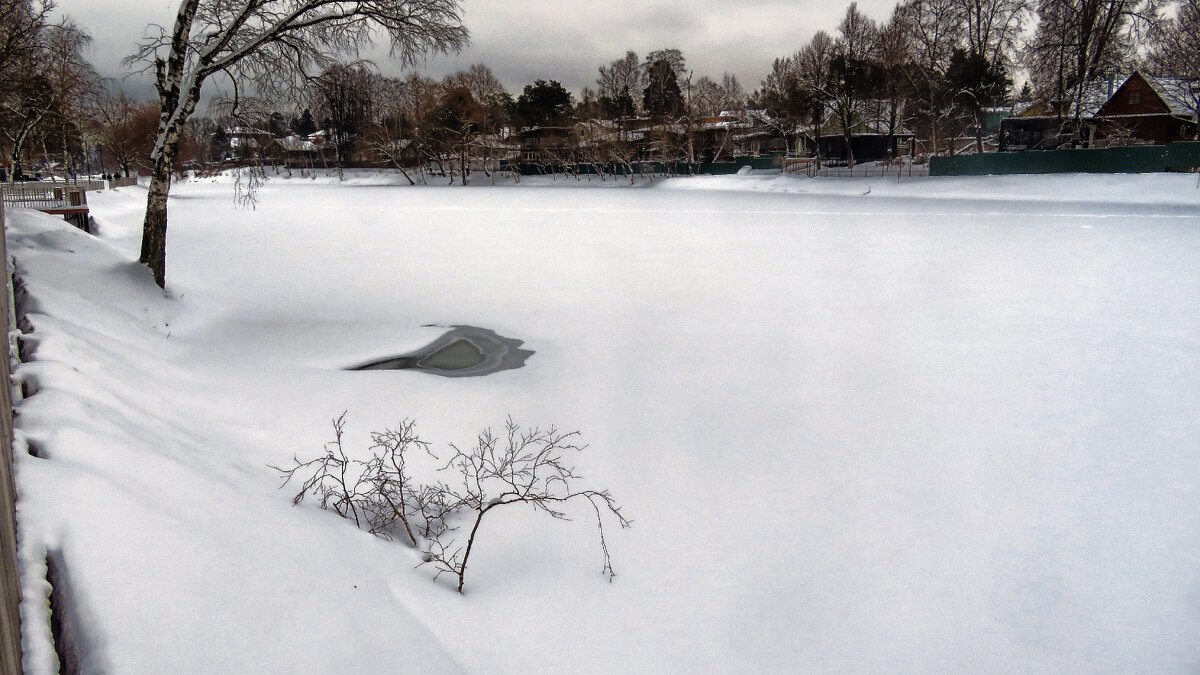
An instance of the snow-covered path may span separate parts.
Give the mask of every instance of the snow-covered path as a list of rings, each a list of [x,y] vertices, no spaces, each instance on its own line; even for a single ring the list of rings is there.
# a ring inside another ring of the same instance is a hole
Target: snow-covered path
[[[19,429],[44,455],[19,459],[24,560],[35,563],[49,547],[66,568],[88,663],[97,672],[383,672],[401,667],[476,672],[932,672],[1187,672],[1200,667],[1200,513],[1200,193],[1189,176],[1058,177],[845,181],[738,176],[663,181],[650,188],[547,185],[406,189],[370,177],[339,184],[296,179],[268,183],[254,211],[236,209],[229,182],[184,184],[172,194],[167,299],[134,264],[141,192],[134,188],[88,196],[103,235],[99,242],[32,214],[13,216],[8,244],[32,295],[37,360],[18,369],[41,393],[20,405]],[[610,536],[618,580],[604,583],[593,528],[585,517],[565,525],[523,511],[499,516],[481,543],[465,598],[430,580],[413,550],[378,540],[311,506],[293,508],[267,465],[318,452],[340,412],[349,410],[351,443],[365,448],[367,432],[410,417],[439,448],[504,420],[581,430],[589,445],[578,468],[594,485],[611,488],[636,524]],[[472,379],[341,368],[418,348],[442,333],[428,324],[480,326],[517,339],[536,352],[523,368]],[[30,672],[48,672],[50,656],[35,635],[28,643]]]

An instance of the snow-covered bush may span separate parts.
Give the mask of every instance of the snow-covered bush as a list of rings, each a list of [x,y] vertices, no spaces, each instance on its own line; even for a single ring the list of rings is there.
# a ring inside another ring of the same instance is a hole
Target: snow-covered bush
[[[325,455],[303,462],[294,456],[294,466],[287,469],[271,466],[284,477],[282,488],[294,479],[301,480],[300,491],[292,498],[295,506],[311,495],[319,499],[320,508],[331,510],[377,536],[390,539],[402,529],[409,544],[423,549],[423,561],[436,569],[435,579],[447,573],[457,578],[457,590],[462,594],[468,562],[485,515],[499,507],[523,503],[556,519],[568,520],[562,506],[571,501],[587,501],[595,514],[603,560],[603,573],[615,578],[604,530],[605,511],[624,528],[631,525],[608,491],[580,487],[581,479],[563,456],[586,448],[576,443],[578,432],[563,433],[554,428],[524,430],[510,418],[506,422],[504,435],[498,436],[489,428],[478,434],[475,444],[464,450],[451,444],[449,461],[435,472],[455,476],[448,482],[418,483],[408,474],[407,454],[416,449],[437,460],[428,443],[417,437],[412,420],[403,420],[397,428],[371,433],[370,459],[356,460],[347,455],[342,441],[346,413],[333,420],[335,440],[325,446]],[[464,544],[454,534],[470,526]]]

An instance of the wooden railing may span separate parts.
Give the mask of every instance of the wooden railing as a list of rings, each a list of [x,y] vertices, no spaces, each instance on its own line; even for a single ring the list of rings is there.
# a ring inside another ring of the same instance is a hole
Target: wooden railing
[[[86,190],[81,187],[69,186],[65,184],[57,186],[51,183],[27,183],[0,186],[0,192],[6,205],[10,207],[22,207],[40,210],[76,209],[87,209]]]
[[[8,207],[20,207],[34,209],[50,214],[59,215],[72,224],[86,232],[90,232],[90,221],[85,189],[67,184],[40,183],[0,185],[0,200]]]
[[[135,176],[126,178],[114,178],[105,180],[80,178],[61,180],[35,181],[28,181],[9,183],[4,183],[3,187],[59,187],[76,188],[86,191],[96,191],[121,187],[136,186],[139,179]]]

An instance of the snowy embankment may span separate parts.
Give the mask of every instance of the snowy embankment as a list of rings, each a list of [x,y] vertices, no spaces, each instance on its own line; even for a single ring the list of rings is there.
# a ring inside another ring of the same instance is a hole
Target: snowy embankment
[[[529,180],[507,187],[403,187],[369,174],[341,183],[296,178],[268,183],[254,211],[236,209],[229,181],[180,184],[173,193],[166,296],[134,262],[143,189],[129,188],[88,196],[102,236],[94,239],[41,214],[10,213],[9,249],[28,290],[31,359],[16,374],[38,392],[19,404],[18,477],[28,672],[53,672],[45,605],[44,559],[57,560],[74,638],[87,672],[520,672],[933,672],[1186,672],[1200,667],[1200,517],[1195,508],[1200,469],[1200,197],[1190,176],[815,180],[760,175],[656,181],[651,189],[595,189],[596,182]],[[347,446],[365,451],[368,433],[410,417],[438,451],[512,418],[584,433],[578,468],[592,486],[611,488],[636,525],[609,533],[617,580],[606,584],[588,512],[566,524],[527,511],[500,512],[479,543],[465,597],[434,581],[414,550],[375,538],[308,503],[294,509],[268,465],[317,454],[341,411],[349,410]],[[479,326],[519,340],[535,353],[522,368],[471,379],[343,368],[412,351],[442,334],[427,324]]]

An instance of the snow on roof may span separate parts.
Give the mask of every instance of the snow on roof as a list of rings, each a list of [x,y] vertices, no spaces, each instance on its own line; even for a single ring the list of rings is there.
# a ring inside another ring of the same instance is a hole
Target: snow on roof
[[[727,117],[723,115],[718,117],[705,118],[701,124],[701,128],[706,130],[717,129],[725,129],[746,128],[753,125],[748,121],[739,119],[735,117]]]
[[[1112,96],[1129,78],[1124,76],[1109,77],[1105,76],[1096,78],[1084,86],[1080,114],[1082,118],[1095,117]],[[1013,109],[1013,117],[1072,117],[1075,113],[1075,102],[1076,90],[1072,88],[1065,92],[1066,100],[1060,101],[1041,99],[1031,102],[1014,104]]]
[[[1032,107],[1039,103],[1035,101],[1020,101],[1013,104],[1012,109],[1012,117],[1020,116]]]
[[[293,135],[281,139],[277,139],[277,143],[286,151],[291,152],[316,152],[318,149],[317,145],[311,141]]]
[[[270,136],[271,134],[267,131],[251,127],[239,126],[228,130],[227,134],[231,136]]]
[[[237,148],[258,149],[260,146],[256,140],[252,138],[238,137],[230,138],[230,146],[233,148]]]
[[[1141,76],[1167,106],[1171,114],[1182,115],[1191,115],[1195,113],[1197,101],[1200,100],[1200,82],[1176,78],[1163,78],[1142,74]]]
[[[1102,77],[1093,80],[1084,87],[1080,111],[1082,116],[1095,116],[1111,97],[1119,87],[1114,82],[1125,81],[1118,78],[1110,79],[1106,77]],[[1071,112],[1074,112],[1073,106]]]

